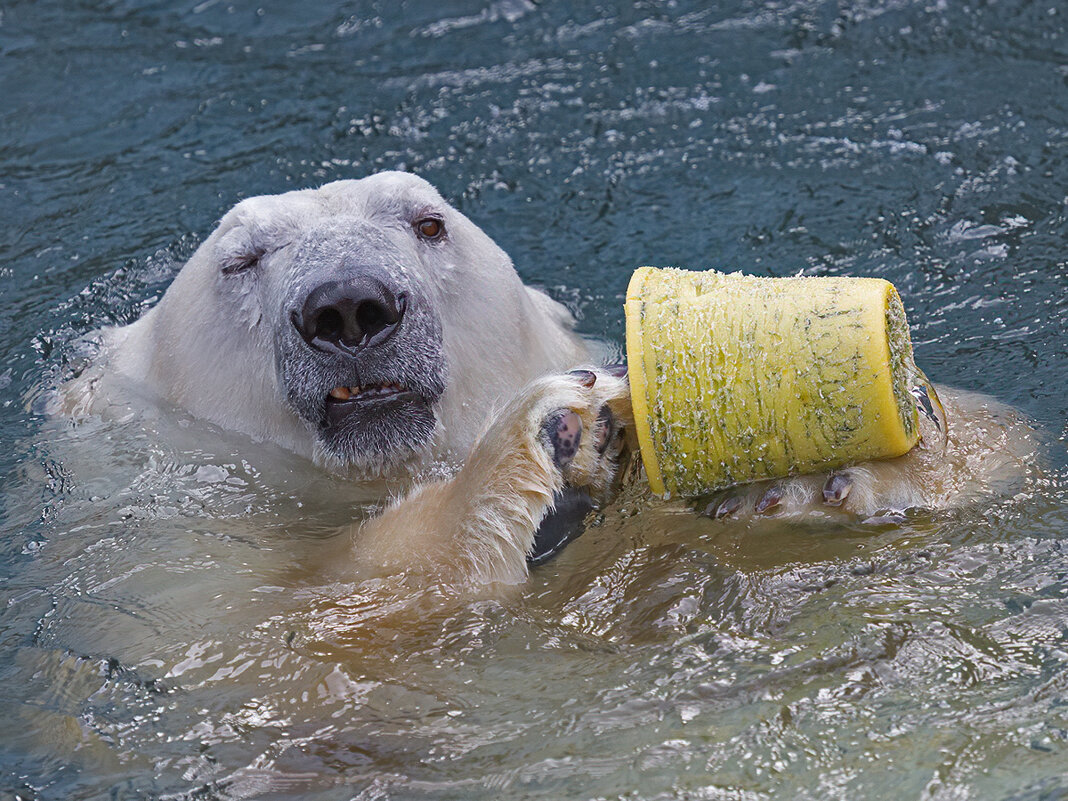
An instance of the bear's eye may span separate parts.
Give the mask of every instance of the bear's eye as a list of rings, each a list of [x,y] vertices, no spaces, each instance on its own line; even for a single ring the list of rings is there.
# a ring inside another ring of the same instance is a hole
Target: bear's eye
[[[414,229],[421,239],[432,242],[440,240],[444,236],[445,230],[444,223],[440,218],[434,217],[425,217],[417,220],[413,225]]]
[[[227,258],[224,263],[222,269],[223,274],[230,275],[246,271],[257,266],[262,258],[266,253],[265,249],[252,251],[235,254]]]

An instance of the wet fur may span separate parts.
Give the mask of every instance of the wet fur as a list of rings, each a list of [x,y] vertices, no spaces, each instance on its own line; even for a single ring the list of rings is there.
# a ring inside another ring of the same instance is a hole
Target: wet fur
[[[598,420],[606,406],[625,431],[630,415],[627,381],[604,371],[574,375],[563,372],[591,360],[590,347],[572,332],[570,315],[559,304],[522,284],[505,253],[422,180],[406,174],[388,173],[285,195],[245,200],[229,213],[183,269],[159,304],[133,325],[101,332],[104,355],[98,367],[67,387],[68,412],[105,413],[126,383],[212,422],[279,445],[351,475],[354,498],[380,502],[398,488],[403,495],[378,516],[353,527],[355,569],[368,574],[413,573],[433,581],[470,586],[524,581],[535,530],[563,486],[582,487],[598,498],[607,498],[627,448],[625,438],[616,438],[602,454],[596,446]],[[822,502],[828,476],[810,476],[734,490],[708,502],[730,519],[758,514],[805,515],[816,509],[860,517],[915,507],[943,508],[998,489],[1026,473],[1034,449],[1029,428],[1009,410],[980,395],[945,393],[951,427],[947,449],[921,448],[898,460],[860,465],[843,472],[850,492],[836,508]],[[288,316],[313,283],[355,266],[391,276],[413,299],[408,328],[392,347],[350,364],[310,351],[293,331]],[[317,423],[330,387],[398,379],[422,393],[432,418],[413,408],[386,421],[376,436],[358,426],[330,440]],[[564,464],[544,426],[563,410],[575,412],[583,424],[576,454]],[[443,217],[450,238],[429,248],[412,238],[411,223],[429,207]]]
[[[439,581],[455,584],[519,583],[527,577],[527,559],[539,523],[552,506],[553,496],[567,485],[586,488],[593,496],[605,501],[616,475],[623,441],[618,439],[599,454],[593,436],[601,409],[607,405],[617,419],[624,420],[629,413],[629,397],[625,381],[601,371],[592,387],[570,374],[543,377],[533,382],[500,411],[459,472],[450,479],[425,484],[357,528],[355,554],[366,572],[420,571]],[[578,413],[583,425],[577,453],[565,467],[555,464],[552,444],[543,434],[544,422],[563,409]]]
[[[843,501],[828,503],[825,491],[832,476],[823,473],[733,488],[701,501],[699,510],[710,516],[731,519],[762,515],[799,518],[818,510],[834,516],[876,522],[891,521],[903,511],[918,508],[949,509],[1012,489],[1038,468],[1036,433],[1019,412],[987,396],[941,386],[939,390],[948,423],[948,437],[944,442],[932,435],[903,457],[857,464],[834,472],[849,489]],[[769,495],[777,503],[768,504]],[[732,510],[723,514],[724,505]]]
[[[613,481],[635,443],[625,438],[601,457],[585,435],[573,468],[562,472],[552,464],[551,445],[536,435],[547,417],[563,407],[581,413],[584,433],[591,431],[601,404],[609,404],[620,427],[632,426],[627,382],[599,371],[593,389],[582,389],[570,375],[544,377],[520,393],[497,417],[456,478],[424,485],[379,516],[364,523],[357,533],[357,552],[364,564],[371,562],[386,570],[416,570],[448,583],[518,583],[528,575],[525,560],[541,517],[550,510],[552,496],[565,484],[588,487],[603,499],[610,495]],[[798,519],[818,515],[846,521],[894,522],[903,511],[917,508],[948,509],[1001,493],[1021,483],[1036,467],[1036,442],[1033,430],[1018,412],[988,397],[942,387],[940,392],[950,424],[948,440],[923,443],[901,458],[861,463],[835,472],[848,481],[849,493],[840,503],[828,504],[823,493],[829,481],[828,474],[807,475],[733,488],[698,504],[710,517],[727,502],[732,510],[721,523],[761,516]],[[776,501],[765,506],[769,493]]]

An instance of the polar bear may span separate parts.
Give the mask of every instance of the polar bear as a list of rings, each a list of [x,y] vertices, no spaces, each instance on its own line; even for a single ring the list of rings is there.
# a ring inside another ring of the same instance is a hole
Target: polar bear
[[[572,331],[569,312],[546,296],[523,285],[506,254],[482,231],[446,203],[428,183],[407,173],[389,172],[309,190],[245,199],[229,212],[179,272],[159,303],[134,324],[106,331],[103,343],[111,375],[137,382],[195,416],[284,447],[318,462],[348,468],[362,484],[411,477],[429,464],[464,461],[492,405],[534,377],[590,359],[587,344]]]
[[[629,395],[622,370],[600,368],[597,347],[574,332],[571,314],[548,296],[523,284],[505,252],[425,181],[409,173],[387,172],[307,190],[243,200],[227,214],[181,270],[158,304],[135,323],[103,332],[101,366],[66,392],[70,411],[87,411],[126,383],[183,408],[194,416],[288,449],[352,477],[353,494],[371,502],[402,498],[356,528],[355,561],[363,570],[422,570],[446,581],[518,583],[525,578],[535,538],[572,492],[581,497],[572,518],[609,496],[631,447]],[[920,450],[902,459],[735,491],[710,503],[708,515],[799,514],[818,504],[862,515],[889,508],[948,504],[974,486],[1016,469],[986,455],[1013,451],[1020,427],[1000,422],[987,401],[947,396],[950,416],[968,421],[948,453]]]
[[[372,566],[421,560],[440,573],[450,570],[480,580],[518,581],[525,576],[531,536],[567,480],[584,488],[582,496],[602,494],[613,480],[628,406],[624,380],[605,371],[565,372],[598,361],[597,346],[574,333],[571,313],[543,293],[523,284],[505,252],[425,181],[409,173],[388,172],[280,195],[248,198],[229,211],[175,277],[159,303],[133,324],[103,330],[95,368],[66,388],[66,409],[73,414],[98,413],[131,388],[227,429],[276,444],[350,477],[356,501],[385,502],[420,485],[425,518],[382,537],[376,534],[396,512],[361,530],[358,561]],[[444,504],[436,478],[467,464],[450,485],[455,509]],[[512,454],[511,466],[470,456],[479,437],[496,458]],[[489,425],[497,409],[509,425]],[[520,405],[507,403],[524,386]],[[482,473],[464,485],[477,463]]]

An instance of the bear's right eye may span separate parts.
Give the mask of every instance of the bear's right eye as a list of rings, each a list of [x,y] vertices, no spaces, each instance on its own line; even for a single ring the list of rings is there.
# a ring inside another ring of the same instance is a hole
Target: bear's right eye
[[[222,273],[226,275],[231,275],[243,272],[257,266],[266,252],[265,250],[257,250],[233,255],[225,259],[222,269]]]
[[[413,226],[419,236],[426,241],[431,242],[435,242],[443,238],[445,231],[443,220],[435,216],[428,216],[417,220],[413,224]]]

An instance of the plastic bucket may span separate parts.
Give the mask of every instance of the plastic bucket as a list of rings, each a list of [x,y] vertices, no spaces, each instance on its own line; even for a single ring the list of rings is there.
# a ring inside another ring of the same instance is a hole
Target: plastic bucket
[[[627,360],[638,441],[651,488],[660,495],[694,495],[736,484],[838,467],[858,461],[899,456],[910,450],[920,437],[916,405],[910,390],[916,371],[904,308],[894,285],[882,279],[826,277],[765,278],[717,272],[641,267],[631,278],[625,303]]]

